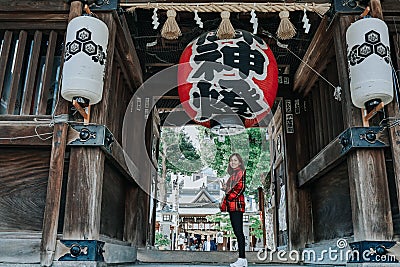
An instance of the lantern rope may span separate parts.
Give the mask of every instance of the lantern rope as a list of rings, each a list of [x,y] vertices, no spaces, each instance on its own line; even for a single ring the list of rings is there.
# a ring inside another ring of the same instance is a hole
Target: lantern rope
[[[295,11],[302,11],[304,10],[317,13],[319,16],[323,16],[331,7],[330,3],[319,4],[311,3],[258,3],[255,5],[252,3],[236,3],[225,2],[221,3],[128,3],[121,3],[121,7],[128,7],[127,11],[132,12],[139,8],[142,9],[152,9],[157,8],[160,10],[174,10],[177,12],[193,12],[197,9],[197,12],[220,12],[224,11],[235,12],[251,12],[251,10],[258,12],[277,12],[286,11],[290,12]]]
[[[334,93],[333,95],[336,100],[340,102],[341,100],[341,95],[342,89],[340,86],[336,86],[334,85],[324,77],[317,71],[313,68],[305,61],[297,55],[287,47],[285,48],[293,55],[297,58],[308,67],[318,76],[322,79],[332,87],[334,88]]]
[[[47,140],[53,137],[53,132],[41,133],[39,134],[37,131],[37,129],[38,125],[35,129],[35,135],[21,136],[11,137],[7,137],[5,138],[1,137],[0,140],[10,140],[10,141],[22,139],[27,139],[37,137],[42,140]],[[45,138],[40,137],[43,136],[49,136]]]
[[[277,43],[278,46],[285,49],[289,52],[299,60],[303,63],[309,68],[318,76],[322,79],[332,87],[334,88],[334,96],[337,101],[341,101],[341,93],[342,89],[340,86],[336,86],[334,85],[324,77],[317,71],[313,68],[305,61],[290,49],[289,49],[288,45],[283,45],[283,44],[279,42],[278,38],[274,36],[274,35],[267,31],[263,30],[263,33],[267,35],[267,37],[274,39]]]

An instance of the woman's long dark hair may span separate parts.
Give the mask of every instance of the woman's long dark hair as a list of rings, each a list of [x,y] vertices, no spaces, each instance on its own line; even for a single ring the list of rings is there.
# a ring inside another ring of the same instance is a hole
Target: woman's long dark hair
[[[245,168],[242,157],[237,153],[233,153],[229,158],[228,163],[228,167],[227,171],[229,175],[232,175],[234,173],[234,169],[232,168],[231,167],[229,163],[232,157],[235,156],[236,156],[240,163],[240,164],[239,168],[243,170],[244,172]]]

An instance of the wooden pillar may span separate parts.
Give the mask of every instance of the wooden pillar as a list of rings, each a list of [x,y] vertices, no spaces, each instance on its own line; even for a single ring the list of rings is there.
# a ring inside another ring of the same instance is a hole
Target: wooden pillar
[[[383,149],[358,149],[348,155],[347,159],[351,199],[353,225],[355,241],[374,240],[391,240],[393,236],[393,225],[390,204],[384,153]],[[349,78],[347,70],[346,42],[345,35],[347,28],[355,20],[354,16],[339,15],[334,26],[334,38],[339,78],[339,81],[342,88],[342,107],[344,124],[345,128],[353,126],[362,126],[361,110],[353,106],[350,97]]]
[[[370,0],[370,3],[369,3],[371,11],[371,16],[383,20],[383,16],[381,3],[380,0]]]
[[[51,266],[53,261],[56,247],[57,233],[60,209],[63,174],[68,127],[67,123],[63,122],[54,124],[53,134],[52,149],[51,154],[49,175],[47,189],[46,202],[43,223],[40,260],[41,266]],[[82,14],[82,2],[78,1],[75,1],[71,3],[68,21]],[[59,91],[57,109],[55,113],[57,115],[68,113],[68,101],[64,100]]]
[[[306,244],[312,242],[312,227],[311,204],[311,196],[308,188],[299,189],[297,185],[297,173],[304,165],[307,159],[307,147],[302,139],[307,129],[305,129],[305,118],[306,114],[304,110],[304,105],[300,104],[300,114],[293,114],[294,133],[286,133],[285,121],[286,113],[283,119],[283,125],[285,133],[286,162],[287,178],[287,197],[288,229],[288,236],[289,250],[304,248]],[[302,98],[299,102],[303,102]]]
[[[63,233],[63,239],[72,239],[79,240],[92,239],[94,240],[99,239],[100,229],[103,178],[105,155],[103,151],[97,147],[76,147],[71,148],[68,180],[67,187],[65,213]],[[91,122],[99,124],[107,124],[108,108],[116,108],[113,106],[108,107],[109,96],[112,90],[111,85],[111,81],[112,65],[115,45],[116,25],[111,13],[98,13],[97,16],[108,26],[109,32],[109,40],[107,50],[107,63],[104,82],[104,88],[102,101],[92,107]]]
[[[265,215],[265,203],[264,192],[262,187],[259,187],[258,190],[259,206],[259,210],[261,218],[261,224],[263,235],[263,246],[266,247],[266,234]],[[265,180],[265,176],[264,178],[261,180]]]
[[[391,147],[393,159],[393,163],[395,179],[397,192],[398,206],[400,208],[400,126],[396,126],[389,129],[389,133],[391,142]],[[395,98],[388,106],[388,116],[391,117],[400,118],[399,104]],[[394,43],[394,47],[392,47],[392,51],[393,51],[395,55],[399,55],[400,51],[400,43],[395,41]],[[393,37],[394,40],[399,40],[400,34],[396,33]],[[397,69],[400,65],[400,58],[396,56],[397,62]]]

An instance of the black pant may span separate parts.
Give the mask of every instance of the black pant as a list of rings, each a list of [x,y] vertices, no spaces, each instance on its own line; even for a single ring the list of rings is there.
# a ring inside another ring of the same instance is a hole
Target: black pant
[[[234,233],[237,239],[239,252],[239,258],[245,258],[245,239],[243,231],[243,212],[237,211],[231,211],[233,212],[229,212],[230,218]]]

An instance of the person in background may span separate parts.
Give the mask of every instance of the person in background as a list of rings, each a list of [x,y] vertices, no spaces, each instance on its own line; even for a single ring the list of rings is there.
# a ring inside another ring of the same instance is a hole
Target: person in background
[[[243,214],[245,211],[245,202],[244,198],[245,184],[245,167],[242,158],[238,153],[233,153],[229,158],[229,162],[227,171],[230,176],[226,183],[221,180],[221,186],[223,191],[225,191],[225,196],[221,204],[220,208],[222,212],[228,212],[235,236],[236,236],[238,244],[239,256],[236,262],[229,265],[232,267],[247,267],[248,265],[247,260],[245,256],[245,239],[243,231]]]
[[[213,236],[211,236],[210,241],[210,250],[212,251],[216,251],[217,249],[217,247],[215,239],[214,240]]]
[[[206,239],[203,244],[203,251],[211,251],[211,241],[210,236],[207,236]]]

